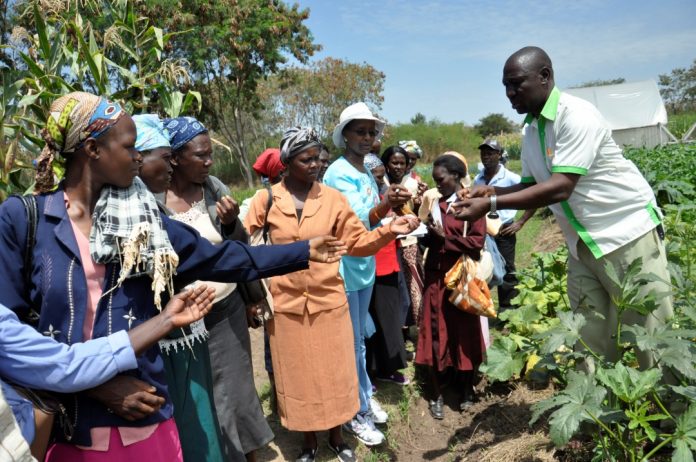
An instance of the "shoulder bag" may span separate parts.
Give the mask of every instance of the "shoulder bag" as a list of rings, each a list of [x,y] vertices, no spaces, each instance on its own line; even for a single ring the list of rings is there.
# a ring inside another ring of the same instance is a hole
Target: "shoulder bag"
[[[249,239],[250,245],[255,246],[272,244],[268,235],[269,229],[268,216],[273,203],[273,193],[270,185],[266,185],[266,190],[268,194],[263,227],[256,230],[252,233]],[[268,279],[261,279],[260,281],[266,292],[266,298],[267,304],[264,305],[263,312],[261,316],[264,322],[270,320],[273,316],[273,299],[270,290],[270,280]]]
[[[35,437],[30,446],[31,453],[37,460],[42,461],[47,451],[54,423],[57,417],[60,426],[67,441],[71,441],[73,434],[73,426],[68,416],[67,410],[54,394],[46,391],[27,388],[12,384],[13,388],[22,396],[32,403],[34,409],[35,425]],[[29,289],[31,282],[32,251],[35,244],[38,221],[38,214],[36,197],[32,195],[14,195],[21,200],[25,208],[27,216],[27,231],[23,258],[24,262],[24,270],[25,288]]]

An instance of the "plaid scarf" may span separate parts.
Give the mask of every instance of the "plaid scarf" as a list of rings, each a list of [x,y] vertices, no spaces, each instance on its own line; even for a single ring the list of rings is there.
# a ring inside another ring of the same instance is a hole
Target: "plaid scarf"
[[[90,253],[95,262],[103,264],[119,262],[121,266],[118,282],[105,295],[121,285],[134,269],[148,274],[152,279],[155,305],[161,310],[161,294],[166,288],[171,296],[173,292],[173,276],[178,263],[178,258],[163,227],[156,200],[141,180],[137,176],[130,187],[124,189],[106,185],[102,190],[94,210],[92,229],[90,235]]]

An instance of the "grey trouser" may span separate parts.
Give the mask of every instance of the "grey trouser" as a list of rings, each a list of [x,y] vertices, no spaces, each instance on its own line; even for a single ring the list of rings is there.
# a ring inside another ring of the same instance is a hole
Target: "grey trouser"
[[[653,273],[666,283],[657,281],[646,284],[642,290],[643,295],[653,291],[658,294],[667,292],[671,287],[667,284],[670,280],[664,245],[654,228],[653,230],[612,252],[598,259],[594,257],[586,245],[580,240],[578,244],[578,260],[570,255],[568,266],[568,294],[573,311],[584,315],[587,322],[580,332],[582,338],[594,352],[605,357],[607,361],[615,362],[618,358],[616,338],[618,312],[611,298],[620,295],[620,288],[613,283],[607,275],[605,267],[608,261],[612,263],[619,278],[623,278],[628,266],[637,258],[642,258],[642,273]],[[622,319],[623,324],[638,324],[650,331],[661,325],[673,315],[672,297],[663,296],[658,299],[658,308],[646,317],[631,310],[624,312]],[[636,350],[641,369],[651,367],[655,362],[654,357]],[[604,319],[593,314],[600,313]]]

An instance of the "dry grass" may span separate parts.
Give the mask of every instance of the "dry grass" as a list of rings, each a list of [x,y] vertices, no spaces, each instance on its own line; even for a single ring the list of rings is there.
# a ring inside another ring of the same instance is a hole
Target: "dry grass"
[[[480,454],[478,460],[482,462],[517,461],[541,462],[554,461],[554,448],[549,438],[542,432],[523,434],[512,440],[506,440],[491,446]]]

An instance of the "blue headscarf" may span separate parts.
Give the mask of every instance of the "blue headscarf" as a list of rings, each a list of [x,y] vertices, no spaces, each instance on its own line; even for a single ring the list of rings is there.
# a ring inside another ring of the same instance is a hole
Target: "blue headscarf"
[[[170,147],[169,137],[169,133],[164,127],[162,120],[155,114],[142,114],[132,116],[134,122],[136,126],[137,134],[135,148],[139,151],[148,151],[162,147]]]
[[[177,118],[165,119],[164,122],[164,128],[168,130],[169,134],[169,140],[173,151],[177,151],[199,134],[209,132],[203,124],[193,117],[186,116]]]

